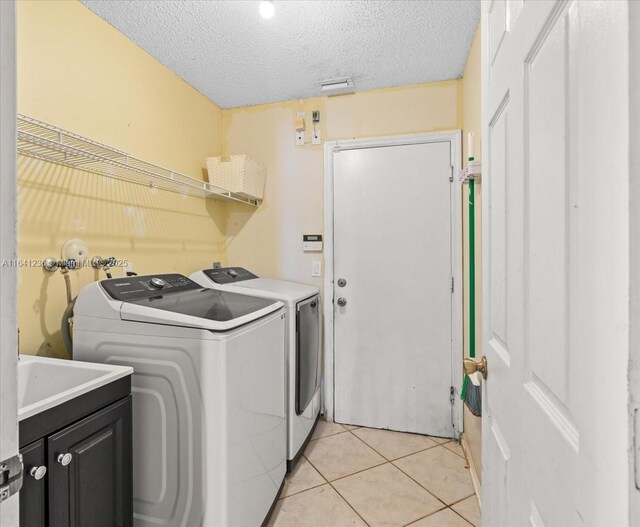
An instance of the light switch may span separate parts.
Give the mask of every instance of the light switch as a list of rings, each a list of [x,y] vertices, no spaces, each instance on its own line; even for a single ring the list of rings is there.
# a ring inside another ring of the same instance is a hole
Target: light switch
[[[312,264],[312,276],[315,277],[320,277],[321,275],[321,261],[313,261]]]

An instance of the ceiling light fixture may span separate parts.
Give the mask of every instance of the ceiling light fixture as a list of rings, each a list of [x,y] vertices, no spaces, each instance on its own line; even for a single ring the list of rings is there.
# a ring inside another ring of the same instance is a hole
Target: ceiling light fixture
[[[349,77],[342,77],[344,78],[339,78],[324,80],[318,83],[320,87],[323,92],[340,93],[350,93],[354,91],[354,87],[353,80]]]
[[[266,19],[272,18],[275,12],[275,8],[273,0],[265,0],[260,2],[259,7],[259,11],[262,17]]]

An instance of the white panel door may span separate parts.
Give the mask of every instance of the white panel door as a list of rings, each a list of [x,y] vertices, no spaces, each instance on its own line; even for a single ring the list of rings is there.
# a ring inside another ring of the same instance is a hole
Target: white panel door
[[[450,437],[453,433],[450,398],[452,349],[451,172],[451,142],[439,142],[341,150],[334,153],[334,291],[335,420],[338,422]],[[340,306],[339,298],[346,299],[346,305]]]
[[[626,363],[628,356],[628,161],[626,123],[627,93],[626,3],[607,1],[530,2],[497,0],[482,4],[483,67],[483,162],[484,274],[483,345],[490,370],[484,392],[483,431],[483,527],[628,526],[627,488]]]
[[[0,460],[4,460],[16,455],[18,447],[17,408],[17,352],[16,291],[16,278],[15,267],[10,265],[16,256],[16,196],[16,98],[15,85],[16,81],[15,28],[15,2],[10,1],[0,1],[0,263],[8,262],[0,268]],[[18,525],[18,498],[17,494],[0,504],[0,526],[14,527]]]

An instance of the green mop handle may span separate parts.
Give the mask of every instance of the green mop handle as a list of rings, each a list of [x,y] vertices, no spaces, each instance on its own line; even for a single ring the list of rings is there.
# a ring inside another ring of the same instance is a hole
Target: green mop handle
[[[468,209],[469,233],[469,354],[470,358],[475,358],[475,218],[474,195],[474,180],[470,179],[468,183],[469,193]]]

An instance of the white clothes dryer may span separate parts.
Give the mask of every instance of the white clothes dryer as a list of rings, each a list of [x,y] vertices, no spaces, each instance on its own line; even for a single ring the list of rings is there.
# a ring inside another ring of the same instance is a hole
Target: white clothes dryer
[[[206,287],[210,287],[218,290],[245,294],[260,298],[276,300],[284,303],[288,312],[287,323],[287,422],[288,447],[287,464],[289,472],[302,453],[306,444],[311,436],[321,409],[321,312],[319,289],[313,286],[273,279],[261,278],[241,267],[230,267],[202,270],[190,275],[191,279]]]

